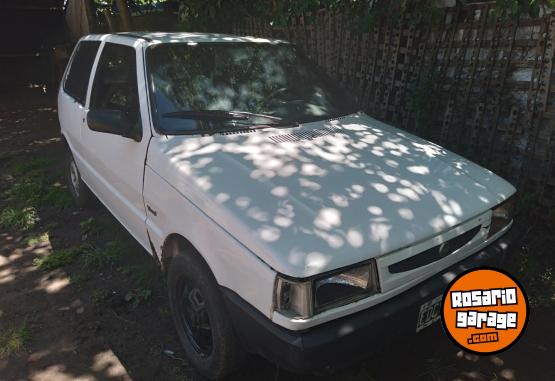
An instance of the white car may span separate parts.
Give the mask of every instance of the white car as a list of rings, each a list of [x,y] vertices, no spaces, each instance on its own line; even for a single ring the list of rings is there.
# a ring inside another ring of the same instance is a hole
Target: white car
[[[358,110],[350,96],[306,58],[295,46],[284,41],[226,35],[181,33],[88,35],[79,41],[68,66],[58,96],[60,128],[68,148],[68,175],[71,192],[80,205],[85,205],[93,193],[160,264],[167,275],[169,298],[177,332],[189,359],[202,375],[215,379],[235,370],[248,353],[260,354],[283,367],[300,373],[333,369],[376,349],[394,336],[417,332],[437,321],[441,297],[449,280],[466,268],[477,266],[499,257],[506,247],[497,240],[511,228],[513,186],[493,173],[437,145],[379,121]]]

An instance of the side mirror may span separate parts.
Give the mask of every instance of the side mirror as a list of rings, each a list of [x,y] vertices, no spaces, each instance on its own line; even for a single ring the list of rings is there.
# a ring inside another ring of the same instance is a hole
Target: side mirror
[[[142,134],[134,127],[132,123],[125,115],[122,111],[110,109],[97,109],[88,111],[87,116],[87,123],[89,128],[94,131],[118,135],[138,141],[141,141]]]

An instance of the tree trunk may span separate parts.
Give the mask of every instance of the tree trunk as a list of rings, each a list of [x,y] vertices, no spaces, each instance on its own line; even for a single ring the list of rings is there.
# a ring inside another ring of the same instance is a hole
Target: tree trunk
[[[96,29],[96,21],[93,10],[92,0],[83,0],[84,11],[86,16],[87,22],[88,23],[87,34],[94,33]]]
[[[115,0],[116,2],[117,7],[119,11],[122,23],[122,30],[124,31],[128,31],[132,30],[132,22],[130,13],[127,5],[126,0]]]
[[[108,26],[108,30],[110,33],[114,33],[117,32],[117,26],[115,20],[113,16],[107,8],[105,11],[104,9],[104,15],[106,22]]]

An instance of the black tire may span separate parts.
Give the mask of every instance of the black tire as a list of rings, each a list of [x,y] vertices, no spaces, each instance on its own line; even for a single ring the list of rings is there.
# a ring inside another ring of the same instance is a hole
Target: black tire
[[[81,208],[91,208],[95,203],[95,198],[91,191],[83,181],[70,149],[67,147],[66,160],[66,172],[68,187],[72,197],[77,206]]]
[[[245,357],[245,353],[237,339],[227,315],[222,294],[214,277],[207,265],[197,252],[172,258],[167,271],[167,283],[171,312],[180,341],[191,364],[201,375],[210,379],[217,379],[230,374],[240,366]],[[197,327],[194,327],[193,320],[197,321]]]

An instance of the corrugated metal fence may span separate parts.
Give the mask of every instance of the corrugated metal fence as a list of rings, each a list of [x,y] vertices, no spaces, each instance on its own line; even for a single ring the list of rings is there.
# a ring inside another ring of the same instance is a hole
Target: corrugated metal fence
[[[338,12],[322,11],[292,19],[286,28],[273,28],[262,20],[249,19],[234,28],[235,34],[285,38],[302,46],[309,56],[333,76],[358,93],[361,105],[370,115],[430,139],[491,169],[511,180],[523,193],[535,192],[543,205],[555,205],[555,74],[553,70],[553,59],[555,47],[555,14],[533,19],[525,18],[499,17],[490,4],[477,4],[446,11],[440,25],[433,28],[417,28],[406,22],[379,21],[369,32],[359,32],[350,27],[348,18]],[[403,15],[401,20],[409,20],[411,15]]]

